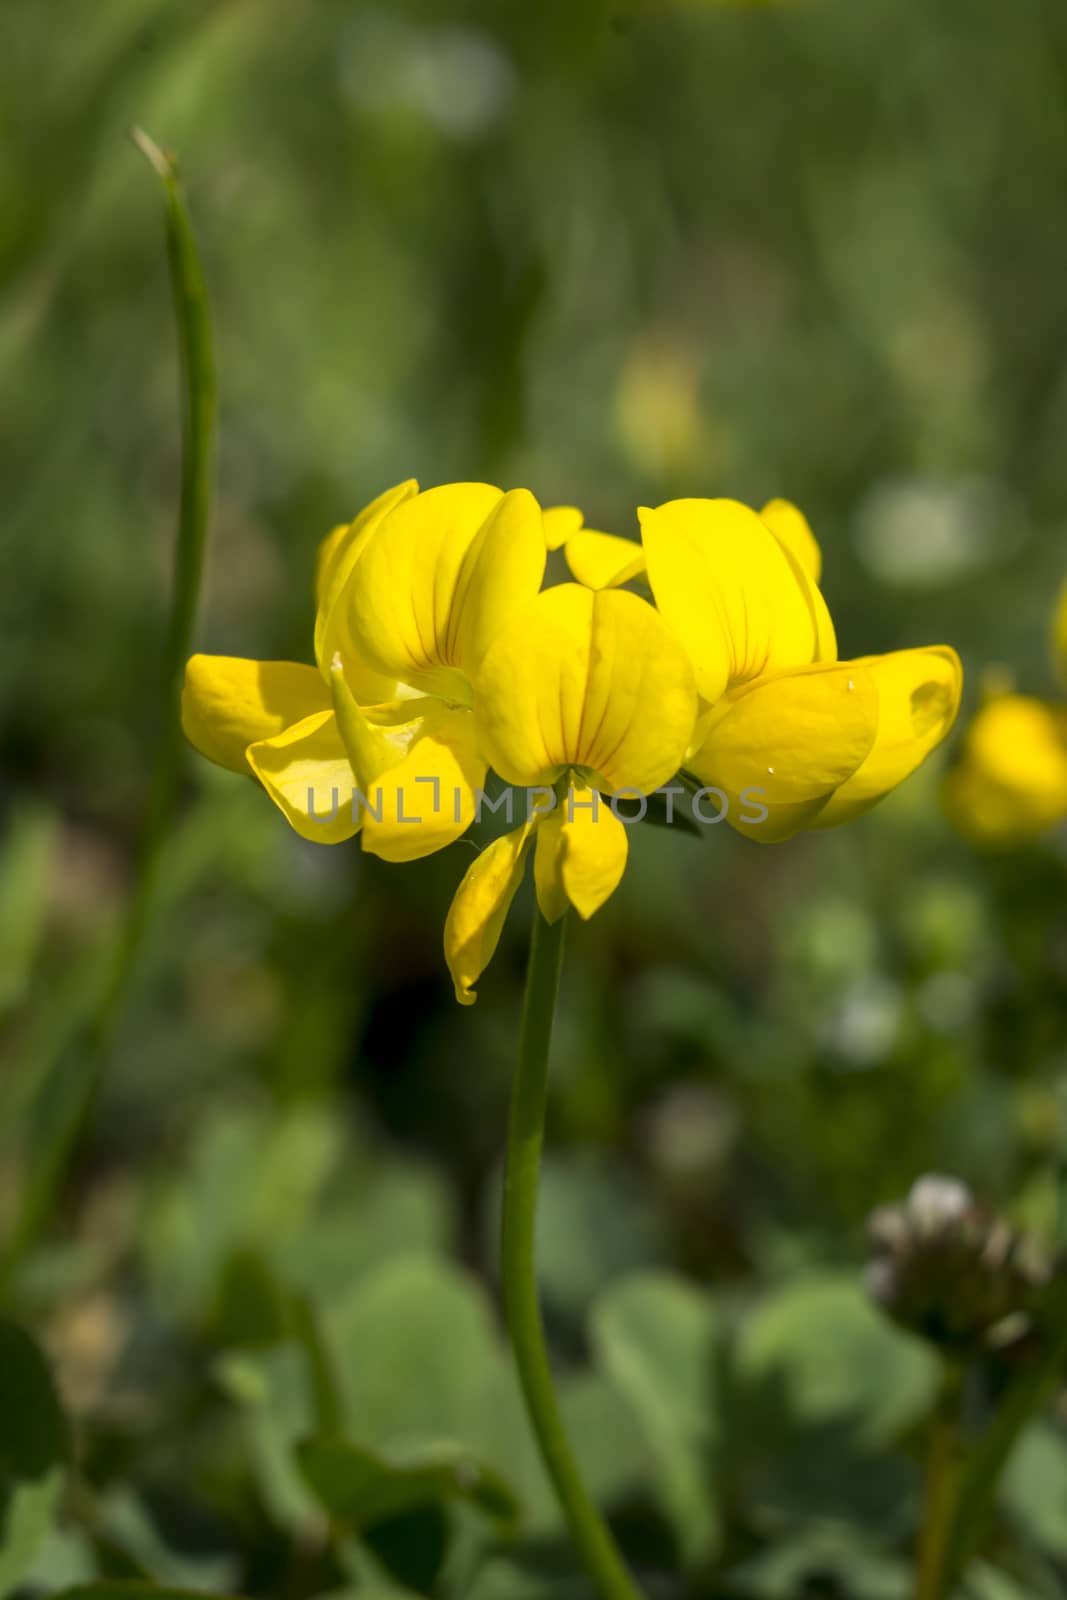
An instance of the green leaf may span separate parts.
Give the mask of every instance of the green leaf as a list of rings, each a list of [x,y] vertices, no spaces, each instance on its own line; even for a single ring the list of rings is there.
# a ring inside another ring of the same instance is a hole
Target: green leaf
[[[0,1467],[9,1477],[20,1480],[41,1478],[67,1458],[69,1443],[67,1426],[48,1365],[32,1338],[19,1325],[0,1318],[0,1416],[4,1420],[0,1436]]]
[[[213,1331],[221,1344],[251,1348],[268,1346],[283,1341],[290,1331],[289,1308],[285,1293],[270,1265],[259,1251],[246,1246],[237,1248],[224,1260],[217,1289]]]
[[[336,1123],[324,1109],[303,1108],[280,1121],[257,1111],[232,1111],[206,1121],[184,1167],[156,1201],[149,1240],[153,1269],[161,1299],[168,1308],[183,1308],[205,1297],[217,1281],[222,1264],[239,1248],[254,1247],[273,1265],[286,1242],[317,1207],[324,1185],[342,1157],[342,1139]]]
[[[912,1592],[912,1577],[907,1563],[890,1556],[846,1529],[816,1526],[752,1558],[730,1572],[731,1591],[745,1596],[747,1600],[793,1600],[796,1595],[823,1593],[862,1596],[864,1600],[906,1600]]]
[[[439,1504],[427,1504],[398,1512],[363,1530],[360,1536],[389,1581],[421,1596],[436,1593],[447,1557],[451,1531],[444,1507]]]
[[[427,1259],[415,1257],[393,1261],[362,1280],[326,1320],[346,1395],[351,1430],[370,1448],[406,1450],[444,1439],[468,1444],[485,1434],[487,1388],[503,1357],[486,1298],[476,1282],[453,1267]]]
[[[318,1309],[309,1295],[299,1294],[292,1297],[289,1312],[294,1335],[305,1352],[312,1401],[317,1429],[325,1433],[336,1434],[342,1431],[344,1420],[344,1402],[332,1353],[325,1338]]]
[[[538,1210],[538,1277],[547,1305],[572,1317],[580,1325],[596,1295],[622,1275],[650,1267],[661,1255],[657,1216],[646,1195],[616,1162],[584,1154],[550,1155],[544,1163]]]
[[[382,1165],[346,1148],[341,1128],[328,1107],[303,1106],[280,1117],[258,1109],[228,1110],[204,1122],[183,1166],[155,1196],[149,1216],[149,1246],[152,1269],[161,1303],[174,1310],[195,1310],[215,1295],[215,1308],[232,1317],[233,1304],[219,1298],[220,1273],[240,1251],[255,1253],[289,1289],[310,1293],[319,1304],[346,1298],[363,1273],[404,1252],[435,1252],[448,1246],[452,1227],[451,1197],[440,1175],[424,1165],[405,1162]],[[258,1313],[269,1327],[270,1311],[257,1292]]]
[[[454,1195],[440,1173],[428,1165],[394,1157],[388,1165],[361,1170],[348,1160],[342,1182],[332,1181],[328,1202],[277,1246],[276,1260],[286,1282],[310,1292],[323,1305],[338,1298],[338,1288],[347,1291],[359,1275],[403,1254],[442,1254],[451,1247],[455,1230]]]
[[[37,1480],[28,1480],[9,1487],[4,1497],[2,1528],[0,1532],[0,1594],[8,1595],[31,1567],[54,1524],[64,1481],[63,1469],[56,1469]]]
[[[1009,1460],[1000,1489],[1000,1501],[1007,1514],[1028,1540],[1053,1557],[1067,1560],[1067,1441],[1061,1428],[1042,1421],[1026,1431]]]
[[[345,1299],[326,1309],[324,1330],[346,1402],[347,1431],[360,1445],[395,1461],[408,1460],[427,1447],[450,1443],[505,1475],[522,1507],[524,1527],[555,1532],[560,1526],[559,1511],[539,1460],[501,1331],[482,1285],[448,1262],[413,1255],[393,1260],[364,1275]]]
[[[601,1506],[619,1504],[639,1490],[646,1476],[648,1451],[643,1432],[632,1408],[612,1383],[596,1372],[580,1371],[564,1378],[558,1386],[560,1405],[566,1429],[580,1461],[583,1479],[592,1498]]]
[[[735,1369],[742,1384],[769,1387],[797,1426],[846,1425],[858,1443],[881,1446],[927,1414],[937,1384],[937,1359],[919,1341],[897,1329],[873,1308],[863,1291],[851,1277],[827,1274],[805,1278],[765,1297],[747,1319],[738,1342]]]
[[[132,1578],[149,1578],[161,1584],[207,1592],[224,1591],[237,1583],[239,1564],[235,1554],[217,1552],[209,1553],[188,1548],[157,1517],[149,1502],[140,1498],[130,1483],[116,1482],[111,1488],[96,1497],[92,1525],[93,1536],[99,1546],[111,1552],[121,1552],[129,1564],[121,1568]],[[87,1576],[92,1577],[99,1568],[93,1566]],[[112,1559],[109,1564],[112,1571],[117,1570]]]
[[[959,1600],[1063,1600],[1065,1591],[1062,1583],[1051,1569],[1039,1568],[1024,1562],[1016,1570],[1008,1571],[983,1561],[974,1563],[969,1570],[966,1581],[958,1593]]]
[[[0,1593],[8,1594],[31,1565],[53,1523],[64,1479],[69,1443],[67,1426],[48,1365],[32,1338],[16,1324],[0,1319],[0,1501],[3,1515],[0,1524]]]
[[[214,1373],[226,1395],[241,1408],[245,1448],[261,1495],[274,1521],[304,1537],[322,1529],[324,1520],[317,1503],[294,1464],[293,1454],[296,1443],[315,1427],[314,1406],[306,1350],[294,1343],[254,1352],[244,1351],[229,1353],[218,1362]]]
[[[512,1528],[518,1515],[517,1501],[505,1481],[496,1472],[455,1446],[442,1445],[402,1462],[394,1462],[345,1440],[317,1438],[303,1442],[297,1449],[298,1461],[309,1485],[333,1518],[359,1529],[406,1511],[437,1503],[462,1500],[478,1507],[504,1530]]]
[[[721,1532],[713,1485],[715,1456],[719,1439],[719,1408],[715,1375],[718,1323],[710,1299],[677,1277],[664,1273],[647,1273],[627,1279],[605,1294],[594,1310],[591,1333],[600,1365],[630,1406],[646,1440],[658,1493],[675,1529],[683,1559],[690,1564],[708,1559],[717,1549]]]

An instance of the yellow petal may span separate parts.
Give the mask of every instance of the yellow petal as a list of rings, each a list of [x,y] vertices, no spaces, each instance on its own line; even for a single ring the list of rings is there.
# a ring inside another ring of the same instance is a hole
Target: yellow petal
[[[381,775],[400,763],[406,756],[416,732],[421,726],[421,714],[431,702],[424,700],[407,702],[408,714],[404,721],[398,720],[399,702],[374,710],[387,713],[387,723],[373,723],[358,705],[347,682],[341,657],[338,653],[330,670],[331,688],[338,731],[359,789],[364,795]]]
[[[334,844],[352,837],[358,831],[359,823],[353,816],[352,795],[356,782],[338,732],[332,709],[309,716],[273,737],[250,744],[247,753],[250,768],[297,833],[315,843]]]
[[[555,809],[536,820],[535,884],[539,907],[548,922],[557,921],[571,904],[587,920],[605,903],[621,881],[628,855],[627,827],[612,811],[606,799],[587,787],[575,786],[557,804]]]
[[[301,664],[196,654],[187,663],[182,695],[182,724],[187,739],[207,758],[233,771],[249,772],[246,749],[254,741],[271,737],[314,712],[330,709],[330,692],[314,668]]]
[[[531,786],[552,783],[564,767],[587,768],[608,791],[632,787],[648,794],[676,771],[692,737],[696,706],[691,670],[683,651],[655,610],[645,600],[625,591],[593,592],[573,583],[544,590],[489,650],[476,681],[475,707],[490,764],[509,783]]]
[[[337,525],[320,543],[316,554],[315,587],[316,607],[320,610],[331,581],[344,549],[353,539],[357,525],[357,521]]]
[[[388,699],[393,692],[395,675],[378,673],[366,659],[352,636],[348,586],[355,567],[379,527],[394,509],[417,495],[418,487],[416,480],[408,480],[385,492],[364,509],[351,524],[335,529],[320,546],[316,577],[317,611],[315,629],[315,659],[326,676],[335,654],[340,652],[345,662],[348,680],[360,704],[372,704]]]
[[[645,554],[640,544],[618,536],[589,530],[581,530],[568,538],[565,553],[570,572],[578,582],[592,589],[620,587],[645,571]]]
[[[353,644],[380,673],[462,703],[467,693],[464,677],[450,651],[449,629],[454,597],[466,555],[487,518],[503,498],[500,489],[480,483],[461,483],[432,488],[398,504],[381,520],[363,548],[346,587],[346,606]],[[540,554],[544,560],[543,533],[539,528]],[[340,646],[343,659],[349,660],[344,646]]]
[[[1008,694],[993,699],[981,708],[968,729],[959,758],[945,779],[945,804],[951,819],[967,837],[982,843],[1014,843],[1033,837],[1067,816],[1067,709],[1027,697]]]
[[[1067,690],[1067,582],[1065,582],[1060,594],[1054,618],[1053,641],[1054,661],[1060,680]]]
[[[569,506],[557,506],[544,509],[543,514],[544,537],[547,550],[554,551],[564,546],[568,539],[582,527],[584,520],[583,513],[577,508]]]
[[[352,522],[341,524],[321,541],[317,554],[315,588],[316,603],[319,610],[327,614],[320,620],[327,621],[346,580],[368,537],[383,516],[403,501],[419,493],[417,480],[411,479],[390,488],[367,505]]]
[[[797,579],[809,605],[814,623],[815,639],[814,662],[835,662],[838,658],[838,647],[835,629],[826,601],[820,589],[791,550],[786,547],[786,554],[794,566]]]
[[[468,678],[475,672],[489,646],[516,613],[524,609],[539,592],[546,562],[542,512],[533,495],[523,488],[504,494],[486,519],[466,553],[456,579],[445,628],[445,659],[461,669]]]
[[[964,676],[959,656],[951,647],[939,646],[907,650],[864,658],[844,665],[869,672],[878,690],[878,731],[871,751],[856,773],[838,789],[812,826],[833,827],[866,811],[907,778],[948,734],[958,714]]]
[[[402,761],[388,770],[370,787],[363,819],[363,849],[392,862],[415,860],[445,847],[465,832],[475,816],[477,795],[485,782],[486,764],[478,748],[474,718],[469,711],[449,709],[438,703],[413,727],[410,748]]]
[[[473,988],[495,953],[508,910],[523,877],[530,830],[529,823],[492,842],[476,856],[458,887],[445,922],[444,941],[446,959],[454,982],[456,998],[463,1005],[473,1004],[477,997]]]
[[[872,749],[878,726],[878,694],[872,673],[854,663],[817,664],[761,679],[720,702],[700,749],[686,760],[686,767],[725,798],[725,821],[758,842],[777,842],[811,823],[836,789],[856,772]],[[701,803],[701,815],[710,821],[723,811],[723,798],[711,796]]]
[[[748,682],[769,672],[810,663],[827,655],[825,606],[807,575],[759,516],[749,508],[731,500],[682,500],[639,512],[650,583],[660,611],[689,654],[700,694],[708,703],[718,700],[728,686]]]
[[[793,554],[815,584],[819,583],[822,570],[822,553],[806,518],[795,505],[784,499],[777,498],[768,502],[760,512],[761,518],[771,529],[781,544]]]

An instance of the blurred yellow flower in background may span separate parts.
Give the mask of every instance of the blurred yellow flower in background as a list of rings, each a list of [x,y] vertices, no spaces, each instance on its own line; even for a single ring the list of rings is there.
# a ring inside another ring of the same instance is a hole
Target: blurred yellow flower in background
[[[700,401],[701,370],[692,345],[668,329],[635,339],[629,350],[617,383],[614,406],[616,426],[624,448],[643,474],[681,476],[695,469],[700,459],[704,430]]]
[[[957,762],[945,777],[944,798],[948,815],[961,832],[976,843],[1009,845],[1029,840],[1067,818],[1067,705],[1002,690],[991,692],[968,727]],[[1052,634],[1053,665],[1061,682],[1067,688],[1067,587],[1065,583],[1054,614]]]

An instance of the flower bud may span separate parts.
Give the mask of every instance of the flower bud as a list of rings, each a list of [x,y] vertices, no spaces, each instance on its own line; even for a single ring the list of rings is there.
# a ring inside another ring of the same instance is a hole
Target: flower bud
[[[1022,1241],[1001,1220],[989,1214],[975,1200],[967,1186],[953,1178],[932,1174],[918,1179],[903,1202],[875,1210],[867,1223],[871,1257],[865,1276],[869,1293],[896,1322],[947,1350],[960,1355],[1017,1344],[1029,1334],[1038,1295],[1048,1276],[1046,1269],[1028,1257]]]

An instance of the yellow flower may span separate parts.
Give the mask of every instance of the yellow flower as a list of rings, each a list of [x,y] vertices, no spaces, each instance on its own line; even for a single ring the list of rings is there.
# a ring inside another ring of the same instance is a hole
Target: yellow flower
[[[1067,818],[1067,706],[1004,691],[990,695],[967,729],[958,760],[945,778],[944,795],[947,812],[960,831],[977,843],[1010,844],[1029,839]],[[1055,611],[1052,633],[1053,661],[1060,679],[1067,688],[1067,588],[1065,584]]]
[[[498,638],[487,653],[475,681],[475,708],[485,752],[493,768],[510,785],[528,787],[540,803],[518,828],[488,846],[470,868],[458,890],[445,927],[446,953],[460,1003],[474,1002],[473,985],[496,949],[506,911],[522,879],[528,847],[536,843],[534,875],[538,903],[545,918],[555,922],[571,904],[587,919],[604,903],[620,881],[628,855],[627,826],[618,815],[618,800],[648,796],[677,772],[692,739],[697,704],[692,670],[684,652],[654,608],[638,596],[618,591],[598,592],[569,582],[541,593]]]
[[[819,588],[821,554],[804,517],[786,501],[772,501],[760,515],[732,501],[679,501],[641,512],[642,544],[589,530],[573,506],[542,511],[528,491],[458,483],[420,493],[413,481],[393,489],[323,541],[316,578],[315,666],[197,656],[188,664],[183,705],[186,734],[210,758],[255,776],[302,837],[331,844],[361,833],[363,848],[395,862],[424,855],[458,838],[479,811],[490,766],[509,787],[500,800],[512,829],[480,853],[461,882],[446,922],[444,947],[459,1000],[470,1004],[533,850],[535,891],[543,916],[556,922],[571,905],[586,919],[613,893],[626,866],[631,809],[680,774],[715,794],[731,824],[761,841],[844,820],[871,805],[912,770],[946,733],[959,706],[959,659],[947,646],[839,663],[832,621]],[[577,581],[541,591],[547,551],[563,547]],[[621,587],[633,579],[649,588],[656,604]],[[517,827],[512,812],[516,790],[526,791]]]
[[[320,843],[339,843],[361,831],[363,848],[392,861],[415,859],[447,845],[470,825],[486,769],[471,708],[472,676],[498,630],[537,594],[545,565],[545,538],[540,508],[525,489],[508,493],[484,484],[454,484],[420,493],[412,481],[389,491],[325,540],[318,555],[315,666],[198,655],[187,664],[182,718],[187,738],[208,757],[233,770],[252,772],[301,837]]]
[[[702,708],[696,736],[683,765],[704,784],[722,792],[730,825],[761,842],[779,841],[801,829],[830,827],[864,812],[908,776],[946,735],[957,715],[962,685],[960,658],[949,646],[934,646],[839,662],[833,624],[820,589],[821,553],[804,516],[785,500],[771,501],[759,514],[733,500],[680,500],[640,512],[642,544],[584,530],[572,532],[566,542],[567,561],[578,580],[600,591],[640,577],[647,580],[659,611],[692,661]],[[759,804],[743,805],[745,795],[758,795]]]
[[[1032,837],[1067,816],[1067,707],[1060,708],[1029,697],[1005,694],[996,696],[980,709],[968,728],[958,762],[946,776],[944,792],[948,815],[964,834],[979,843],[1012,843]]]

